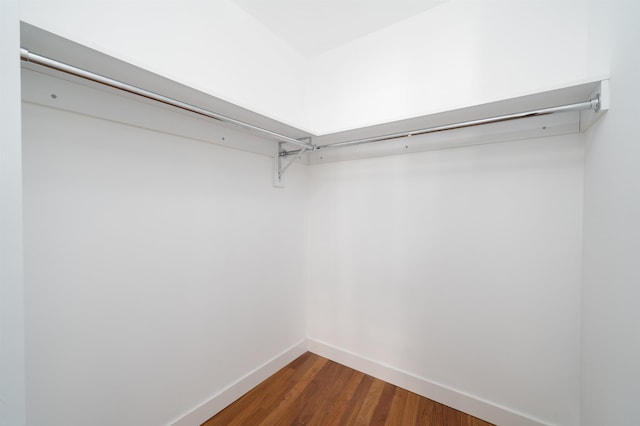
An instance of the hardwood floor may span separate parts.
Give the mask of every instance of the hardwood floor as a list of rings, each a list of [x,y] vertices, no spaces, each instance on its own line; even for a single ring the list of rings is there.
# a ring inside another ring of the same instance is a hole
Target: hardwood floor
[[[307,352],[282,369],[203,424],[203,426],[230,425],[323,425],[372,425],[409,426],[413,425],[438,426],[490,426],[491,424],[357,371],[314,354]]]

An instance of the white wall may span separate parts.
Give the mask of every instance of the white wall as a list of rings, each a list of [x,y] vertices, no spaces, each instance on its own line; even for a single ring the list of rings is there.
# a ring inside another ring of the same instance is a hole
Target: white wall
[[[533,93],[580,81],[592,76],[587,71],[588,0],[450,0],[432,9],[312,58],[305,58],[230,0],[207,1],[94,0],[90,2],[82,0],[22,0],[22,20],[39,27],[205,92],[316,134],[321,134],[401,119]]]
[[[308,126],[303,108],[304,58],[269,31],[260,23],[229,0],[204,1],[198,0],[165,1],[141,0],[131,1],[127,0],[22,0],[21,19],[33,25],[225,100],[286,123],[293,123],[302,130]]]
[[[304,338],[304,236],[291,227],[305,214],[304,169],[293,166],[287,190],[272,188],[272,158],[29,103],[23,103],[24,153],[27,416],[28,425],[166,425]]]
[[[604,57],[598,39],[609,41],[611,84],[611,110],[587,133],[585,175],[583,290],[582,374],[581,401],[582,424],[586,426],[613,425],[628,426],[640,424],[640,406],[637,399],[640,393],[640,271],[637,260],[640,253],[640,174],[638,162],[640,158],[638,106],[640,95],[640,47],[637,42],[640,38],[640,5],[635,1],[619,1],[611,2],[595,0],[592,5],[592,36],[596,50],[592,53],[597,61]],[[609,14],[612,20],[608,25],[605,19]]]
[[[582,0],[493,0],[451,0],[428,11],[315,57],[310,60],[306,99],[312,128],[319,133],[328,133],[438,112],[547,90],[586,78],[586,51],[588,20],[587,2]]]
[[[302,244],[281,217],[294,221],[305,211],[300,186],[271,194],[268,159],[207,145],[80,116],[29,105],[26,121],[44,124],[27,127],[27,349],[29,422],[36,425],[44,415],[63,425],[71,415],[84,422],[106,400],[122,409],[105,411],[105,422],[167,422],[303,336],[302,310],[289,308],[304,296],[298,286]],[[637,123],[633,101],[638,97],[638,6],[632,1],[601,2],[571,1],[450,1],[435,9],[312,59],[308,63],[231,2],[99,2],[22,0],[22,20],[183,83],[299,127],[328,132],[485,102],[553,87],[606,72],[610,52],[613,109],[588,135],[585,176],[581,416],[583,425],[636,424],[640,416],[633,397],[638,394],[638,270],[634,265],[638,236]],[[309,332],[312,337],[546,421],[569,425],[578,424],[578,357],[581,154],[579,136],[314,166],[307,248],[309,259]],[[3,415],[22,421],[22,318],[19,139],[15,53],[17,6],[2,2],[3,108],[2,168],[2,227],[2,356]],[[288,277],[272,277],[269,262],[282,262],[270,245],[286,239]],[[218,205],[245,206],[240,216],[262,221],[244,229],[237,214],[219,213]],[[247,247],[235,242],[234,231],[260,246],[245,259]],[[207,243],[199,231],[221,236],[229,250]],[[613,7],[610,39],[600,18],[609,4]],[[257,334],[254,323],[240,321],[254,311],[267,332]],[[84,392],[85,381],[107,383],[96,395]],[[193,267],[180,290],[168,284],[183,278],[183,264]],[[230,222],[224,230],[207,221],[206,214]],[[220,318],[241,328],[236,335],[220,326]],[[262,312],[264,299],[273,297],[275,312]],[[96,138],[96,127],[123,138]],[[228,349],[253,340],[247,353]],[[151,382],[158,384],[143,402],[139,400]],[[129,396],[134,394],[139,409],[129,411]],[[230,182],[243,188],[244,197],[230,189]],[[296,170],[289,187],[305,177]],[[156,418],[140,418],[149,406]],[[234,276],[236,287],[217,278]],[[168,366],[188,371],[178,378]],[[217,206],[209,197],[213,193],[223,197]],[[58,119],[82,131],[60,127]],[[184,246],[167,246],[166,237]],[[81,402],[69,408],[71,397]],[[180,393],[162,393],[180,387]]]
[[[309,283],[308,288],[308,337],[549,424],[578,425],[581,251],[582,231],[583,135],[572,135],[389,157],[311,166],[308,230]]]
[[[1,72],[0,85],[0,167],[0,424],[10,426],[24,424],[25,409],[24,382],[24,329],[22,231],[22,199],[20,101],[19,32],[19,9],[17,1],[8,0],[0,2],[0,68]]]

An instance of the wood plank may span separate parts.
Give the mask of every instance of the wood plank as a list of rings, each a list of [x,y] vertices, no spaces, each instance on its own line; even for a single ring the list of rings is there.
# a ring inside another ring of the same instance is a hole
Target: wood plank
[[[369,424],[373,426],[384,426],[387,418],[389,414],[393,400],[394,394],[397,387],[389,383],[384,382],[384,386],[380,396],[378,402],[372,417]]]
[[[276,385],[265,392],[269,394],[265,400],[265,404],[256,411],[255,411],[253,415],[247,418],[247,424],[252,425],[257,425],[264,421],[265,419],[286,396],[286,395],[293,387],[304,375],[307,371],[311,369],[319,357],[314,354],[306,353],[312,356],[307,357],[302,363],[297,364],[291,363],[287,367],[293,370],[293,374],[287,377],[287,381],[285,385],[281,386],[279,390]],[[301,359],[303,357],[299,357],[296,361]]]
[[[324,426],[336,421],[331,419],[343,412],[345,407],[343,395],[353,376],[358,374],[354,370],[346,369],[341,365],[331,361],[331,365],[335,371],[333,375],[327,375],[318,379],[322,379],[320,386],[324,390],[317,397],[322,400],[317,404],[310,404],[303,413],[306,415],[299,417],[301,424],[316,426]],[[352,383],[353,391],[356,391]]]
[[[389,411],[385,422],[385,426],[389,426],[402,425],[403,417],[405,411],[404,409],[406,402],[407,397],[409,393],[407,390],[397,387],[396,386],[391,406]]]
[[[365,398],[374,379],[370,376],[366,375],[360,382],[358,387],[352,399],[339,424],[344,425],[351,425],[355,424],[356,419],[360,410],[364,402]]]
[[[340,421],[345,414],[348,408],[354,399],[354,396],[362,381],[365,376],[363,373],[353,370],[351,370],[351,376],[347,384],[339,392],[337,400],[331,410],[329,410],[324,419],[326,426],[341,425]]]
[[[317,374],[324,366],[328,361],[326,358],[318,357],[311,367],[287,393],[277,406],[271,412],[260,424],[269,425],[290,425],[292,420],[296,417],[301,408],[301,403],[299,397]]]
[[[309,401],[294,421],[293,424],[316,425],[325,425],[324,420],[327,414],[332,408],[336,399],[348,381],[351,372],[345,369],[342,365],[329,361],[325,367],[318,374],[315,379],[317,383],[317,391],[311,394],[314,389],[309,386],[304,392],[308,395],[303,396]]]
[[[418,418],[420,407],[420,396],[409,391],[405,403],[404,410],[401,425],[414,426],[418,424]]]
[[[491,426],[491,424],[446,406],[314,354],[307,352],[263,382],[205,423],[204,426],[241,425],[287,426],[292,425],[335,426],[339,425],[412,426]]]
[[[371,385],[356,419],[354,423],[358,426],[368,426],[370,423],[376,407],[379,401],[385,382],[378,379],[374,379]]]

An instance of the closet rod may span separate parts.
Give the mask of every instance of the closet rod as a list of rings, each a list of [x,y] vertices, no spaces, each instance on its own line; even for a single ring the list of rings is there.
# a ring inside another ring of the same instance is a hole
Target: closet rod
[[[21,59],[25,61],[34,63],[92,81],[150,99],[185,110],[250,130],[266,136],[274,138],[279,141],[291,143],[306,149],[311,150],[315,148],[313,144],[301,141],[227,116],[220,114],[150,91],[116,80],[64,63],[33,53],[26,49],[21,48]]]
[[[576,111],[591,110],[598,111],[600,107],[599,95],[588,101],[516,113],[462,122],[424,128],[415,130],[359,139],[321,145],[317,145],[315,150],[321,150],[339,148],[389,140],[426,134],[449,130],[452,130],[476,126],[513,120],[557,113]],[[279,154],[284,157],[297,154],[302,150],[292,150],[290,151],[283,151]]]

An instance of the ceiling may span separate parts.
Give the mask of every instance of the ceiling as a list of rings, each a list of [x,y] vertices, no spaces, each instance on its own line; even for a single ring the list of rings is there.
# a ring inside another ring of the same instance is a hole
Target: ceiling
[[[232,0],[240,7],[259,21],[305,57],[312,57],[398,22],[430,9],[448,0]]]

